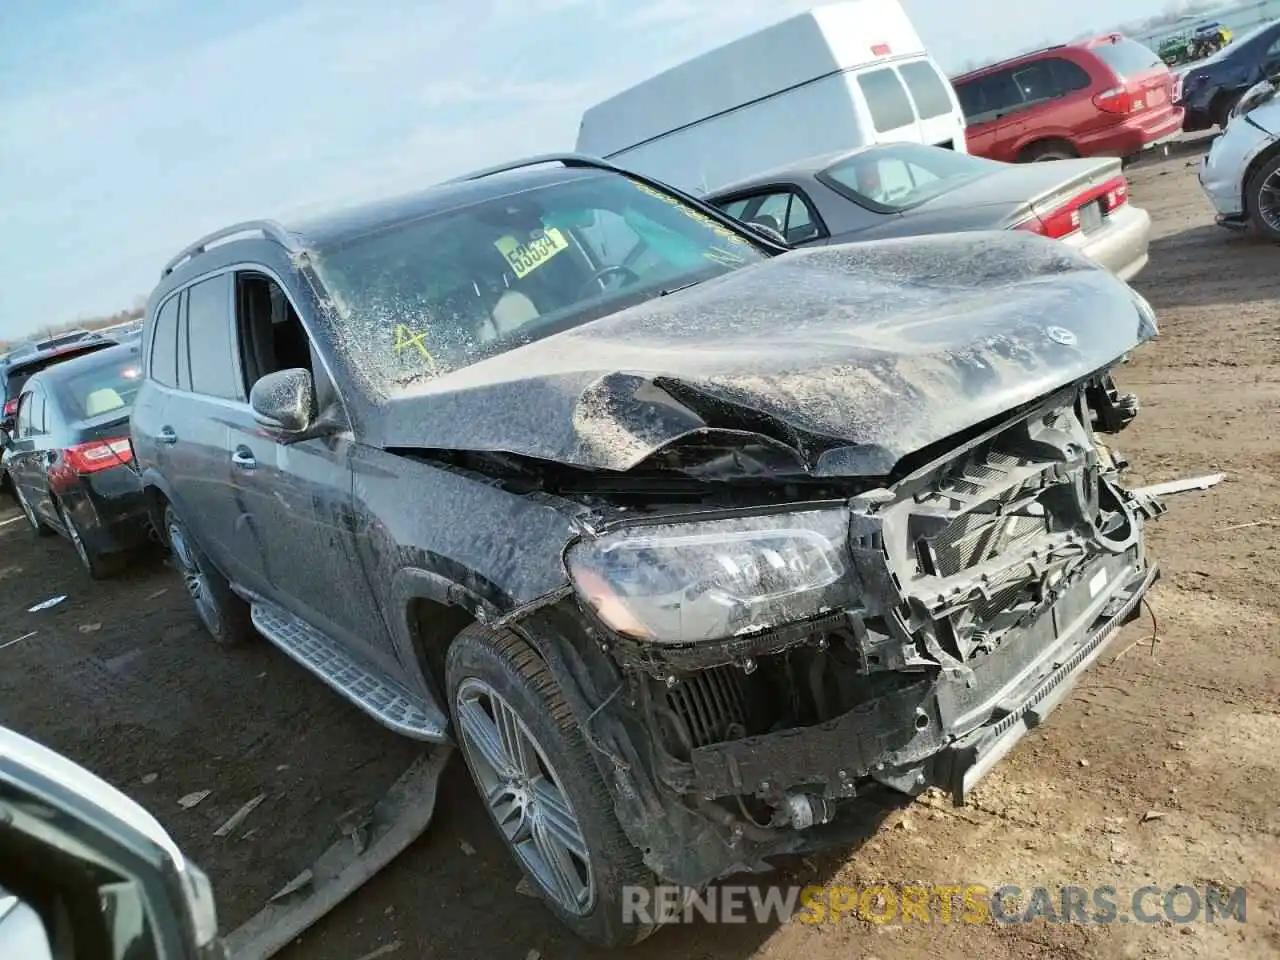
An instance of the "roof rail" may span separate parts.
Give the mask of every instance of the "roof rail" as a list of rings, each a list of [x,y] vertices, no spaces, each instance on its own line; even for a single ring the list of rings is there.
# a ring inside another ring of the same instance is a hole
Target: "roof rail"
[[[559,162],[568,168],[593,168],[615,172],[619,172],[619,168],[605,160],[585,154],[577,153],[551,153],[527,158],[487,168],[450,179],[447,183],[460,183],[482,179],[486,177],[527,167]]]
[[[293,249],[294,245],[293,237],[280,225],[274,221],[266,220],[253,220],[231,225],[209,234],[185,248],[168,262],[162,272],[162,278],[172,273],[179,265],[206,251],[209,246],[242,234],[257,234],[276,241],[288,249]]]
[[[1059,43],[1026,51],[992,62],[957,75],[956,78],[965,77],[987,71],[1024,58],[1064,48],[1073,44]],[[1081,39],[1081,43],[1087,41]]]

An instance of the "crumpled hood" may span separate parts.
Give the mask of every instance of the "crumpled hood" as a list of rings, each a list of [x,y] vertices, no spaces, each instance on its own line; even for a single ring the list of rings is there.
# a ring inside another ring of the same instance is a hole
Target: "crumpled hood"
[[[1061,243],[1030,235],[1003,232],[939,235],[798,250],[538,341],[413,387],[386,403],[384,446],[509,452],[586,468],[626,471],[671,442],[716,429],[748,430],[790,447],[803,469],[819,477],[885,475],[900,458],[1108,366],[1155,332],[1127,285]]]

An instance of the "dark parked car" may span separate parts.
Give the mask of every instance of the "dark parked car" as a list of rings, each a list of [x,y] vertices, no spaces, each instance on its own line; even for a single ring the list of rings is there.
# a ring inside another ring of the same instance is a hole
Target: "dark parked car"
[[[19,396],[27,380],[40,371],[73,358],[113,346],[113,341],[91,335],[87,337],[78,335],[65,342],[43,343],[32,342],[21,344],[9,353],[0,371],[3,391],[3,411],[0,415],[0,430],[13,431]],[[13,494],[12,481],[6,469],[0,464],[0,491]]]
[[[1076,247],[1127,281],[1137,274],[1148,260],[1150,216],[1129,201],[1129,186],[1117,160],[1095,159],[1031,165],[1007,164],[935,147],[903,142],[870,146],[834,155],[814,158],[734,184],[706,197],[709,201],[736,218],[777,231],[792,245],[808,245],[957,231],[1015,229],[1043,234]]]
[[[1251,88],[1266,79],[1280,76],[1280,19],[1262,26],[1236,40],[1217,54],[1193,65],[1183,74],[1179,101],[1185,110],[1183,129],[1190,132],[1208,129],[1217,126],[1225,129],[1236,103]]]
[[[967,119],[966,139],[969,153],[1005,162],[1027,162],[1098,156],[1126,158],[1178,133],[1183,120],[1182,111],[1174,102],[1175,78],[1156,53],[1137,41],[1115,33],[1081,42],[1049,47],[951,79]]]
[[[492,818],[530,881],[558,916],[585,938],[616,945],[648,935],[657,918],[624,913],[625,888],[664,881],[695,886],[768,857],[831,844],[856,810],[849,800],[877,783],[910,794],[937,783],[961,801],[974,782],[1057,703],[1140,602],[1156,577],[1142,530],[1160,504],[1119,484],[1124,463],[1094,436],[1126,425],[1136,405],[1113,391],[1108,371],[1156,331],[1151,307],[1119,279],[1063,244],[1016,231],[922,237],[787,251],[709,206],[585,156],[534,159],[306,223],[241,223],[197,242],[168,264],[147,308],[147,378],[134,408],[131,433],[140,469],[205,627],[221,644],[249,640],[255,629],[384,725],[422,741],[457,741]]]
[[[128,424],[132,403],[141,385],[142,370],[139,346],[113,346],[52,366],[26,380],[19,397],[15,426],[4,454],[4,466],[11,477],[20,506],[36,534],[61,533],[71,541],[83,565],[94,579],[114,573],[124,564],[130,551],[146,543],[149,534],[148,507],[133,467]]]

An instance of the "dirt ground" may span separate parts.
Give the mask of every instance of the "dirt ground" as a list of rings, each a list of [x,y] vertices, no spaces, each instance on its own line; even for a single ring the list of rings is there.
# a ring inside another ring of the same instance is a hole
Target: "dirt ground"
[[[1166,574],[1151,597],[1157,643],[1148,616],[1126,628],[1043,729],[1032,732],[980,786],[971,805],[958,811],[937,797],[889,813],[861,846],[785,865],[776,882],[1116,887],[1123,914],[1128,892],[1145,885],[1246,886],[1247,922],[1071,924],[877,924],[854,918],[820,925],[692,925],[665,930],[627,955],[705,960],[886,960],[1185,957],[1273,958],[1280,955],[1280,655],[1280,551],[1280,250],[1217,229],[1195,181],[1193,152],[1132,169],[1133,196],[1155,219],[1151,264],[1135,283],[1160,313],[1162,336],[1135,355],[1118,379],[1143,400],[1144,411],[1119,444],[1143,483],[1225,470],[1227,481],[1211,491],[1175,497],[1149,538]],[[150,809],[215,881],[224,930],[241,922],[330,840],[344,814],[378,795],[411,761],[416,748],[362,717],[266,644],[226,654],[203,641],[176,575],[155,560],[110,584],[90,584],[61,539],[34,540],[15,509],[0,513],[0,722],[44,741],[118,785]],[[514,892],[519,876],[479,807],[459,760],[446,771],[434,825],[404,855],[286,953],[287,960],[355,960],[370,954],[398,958],[594,958],[606,956],[567,936],[537,902]],[[221,840],[213,832],[233,811],[261,793],[266,798],[238,831]],[[61,594],[68,599],[44,612],[27,613],[34,603]],[[178,799],[204,789],[212,792],[189,810]]]

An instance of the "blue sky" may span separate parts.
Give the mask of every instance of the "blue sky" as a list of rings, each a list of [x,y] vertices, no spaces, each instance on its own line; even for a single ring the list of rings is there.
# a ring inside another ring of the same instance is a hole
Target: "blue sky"
[[[524,154],[572,148],[583,108],[675,62],[812,5],[816,0],[228,0],[202,3],[156,0],[0,0],[0,338],[128,306],[151,289],[165,260],[197,235],[236,220],[315,209],[327,204],[410,190],[473,167]],[[976,56],[1004,54],[1043,40],[1111,26],[1118,10],[1130,19],[1157,12],[1161,0],[1076,0],[1068,4],[1003,0],[904,0],[926,42],[948,70]]]

